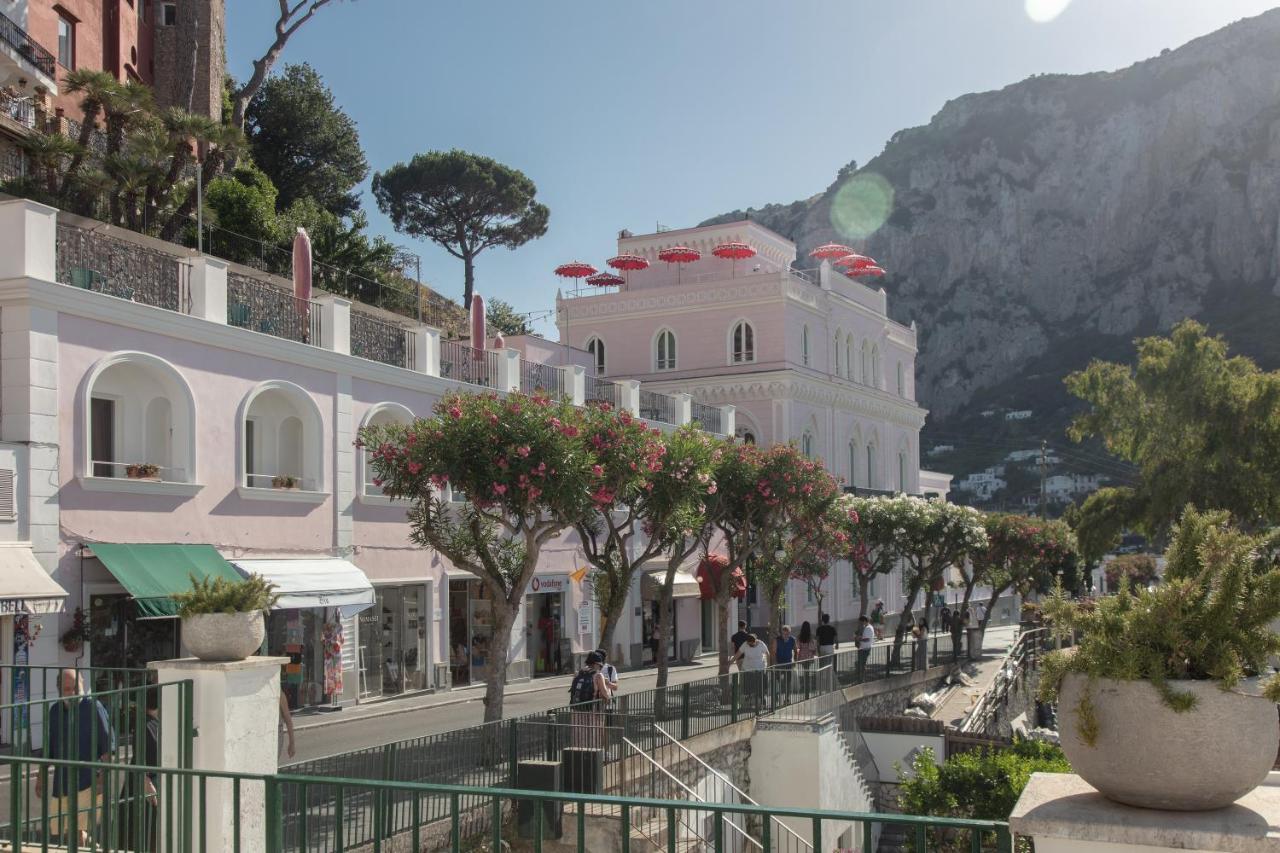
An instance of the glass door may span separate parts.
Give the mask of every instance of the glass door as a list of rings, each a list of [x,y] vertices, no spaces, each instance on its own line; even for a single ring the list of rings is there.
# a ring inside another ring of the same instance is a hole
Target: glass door
[[[426,630],[425,611],[423,606],[424,590],[420,585],[402,587],[401,592],[401,621],[400,656],[402,673],[401,692],[426,689]]]

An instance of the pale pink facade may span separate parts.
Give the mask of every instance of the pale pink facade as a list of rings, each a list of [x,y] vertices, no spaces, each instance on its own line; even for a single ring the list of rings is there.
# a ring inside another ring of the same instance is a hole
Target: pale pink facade
[[[753,221],[638,235],[620,234],[616,251],[649,259],[650,268],[632,273],[618,292],[590,293],[558,299],[558,325],[563,341],[598,354],[602,342],[601,376],[639,380],[646,388],[689,395],[700,404],[735,407],[736,435],[762,443],[793,442],[849,485],[892,492],[946,494],[949,477],[919,470],[919,434],[927,413],[915,401],[916,330],[887,317],[887,292],[846,277],[825,264],[802,270],[793,243]],[[858,606],[847,565],[835,572],[824,610],[850,628]],[[789,620],[817,619],[817,605],[798,583],[790,595]],[[736,240],[756,248],[756,256],[734,262],[713,256],[714,247]],[[659,252],[675,245],[699,250],[701,260],[677,266],[661,262]],[[901,607],[901,588],[895,576],[872,593],[892,612]],[[752,625],[764,624],[764,617],[751,611]]]
[[[24,510],[11,528],[0,521],[0,540],[21,540],[68,594],[64,614],[42,617],[45,633],[31,651],[34,663],[69,663],[76,656],[58,647],[75,607],[102,608],[125,592],[112,570],[93,555],[93,543],[212,545],[226,560],[348,561],[373,585],[376,602],[355,614],[335,608],[322,618],[344,621],[343,690],[324,701],[352,701],[392,692],[446,687],[457,676],[459,601],[468,627],[483,621],[470,587],[459,600],[458,582],[469,578],[434,552],[411,545],[404,505],[390,502],[374,485],[353,439],[363,424],[429,414],[442,395],[455,391],[519,390],[531,365],[521,353],[563,366],[536,375],[563,383],[564,393],[582,402],[585,369],[559,345],[531,339],[489,357],[484,377],[455,381],[461,358],[428,327],[389,325],[394,319],[325,294],[315,301],[305,341],[288,339],[275,324],[249,320],[254,288],[288,286],[257,273],[118,230],[85,222],[28,201],[0,202],[0,413],[0,467],[12,457]],[[568,640],[563,667],[594,645],[598,620],[584,585],[568,579],[584,563],[576,539],[568,534],[548,545],[537,575],[544,598],[527,599],[531,631],[517,630],[509,651],[516,678],[537,675],[540,607],[555,608],[557,641]],[[112,265],[111,252],[160,265],[144,275]],[[370,329],[393,356],[355,354]],[[143,461],[160,466],[158,475],[144,479],[124,475],[126,466]],[[283,644],[312,623],[299,619],[280,626]],[[158,307],[172,287],[181,293],[177,311]],[[638,391],[628,384],[616,392],[633,410]],[[625,655],[641,633],[638,627],[619,636]],[[93,262],[105,285],[74,270]],[[79,662],[99,661],[106,652],[87,647]]]

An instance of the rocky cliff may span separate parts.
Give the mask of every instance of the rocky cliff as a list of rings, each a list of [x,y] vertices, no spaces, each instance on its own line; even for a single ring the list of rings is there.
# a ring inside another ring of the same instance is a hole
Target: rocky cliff
[[[1055,436],[1069,406],[1059,378],[1094,357],[1126,358],[1133,337],[1166,329],[1185,316],[1196,316],[1269,367],[1280,362],[1280,22],[1279,9],[1236,24],[1115,73],[1036,76],[998,91],[964,96],[945,104],[928,125],[897,132],[880,155],[859,169],[848,166],[826,192],[803,201],[717,217],[714,222],[750,215],[797,241],[802,253],[829,240],[853,243],[881,261],[891,272],[883,281],[895,319],[920,322],[922,344],[917,374],[921,400],[941,422],[961,423],[977,408],[1005,405],[1052,417]]]

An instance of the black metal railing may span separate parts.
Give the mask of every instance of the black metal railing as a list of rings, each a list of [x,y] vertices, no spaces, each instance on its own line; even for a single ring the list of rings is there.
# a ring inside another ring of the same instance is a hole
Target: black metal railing
[[[323,325],[321,308],[318,303],[295,296],[290,292],[241,273],[228,272],[227,324],[294,341],[321,347]]]
[[[54,77],[56,60],[53,54],[38,43],[23,29],[17,23],[0,13],[0,41],[10,46],[26,61],[50,79]]]
[[[56,251],[56,275],[59,283],[181,313],[189,313],[191,308],[189,260],[111,235],[111,226],[100,225],[92,230],[60,221],[57,226]]]
[[[521,391],[529,395],[537,391],[542,391],[556,399],[563,397],[565,393],[564,372],[558,367],[542,363],[531,362],[521,358],[520,365],[520,385]]]
[[[676,400],[668,395],[641,389],[639,393],[639,416],[651,421],[669,424],[678,424],[679,420]]]
[[[699,423],[704,431],[717,434],[723,434],[722,409],[694,401],[691,405],[691,419]]]
[[[401,326],[378,319],[362,311],[352,310],[350,314],[350,350],[352,355],[366,359],[412,370],[415,356],[415,344],[412,331]]]
[[[35,127],[35,111],[33,102],[31,97],[17,95],[0,88],[0,116],[15,122],[24,127],[31,129]]]
[[[496,388],[498,384],[499,372],[498,352],[491,350],[478,349],[457,341],[440,341],[440,377],[490,388]]]
[[[607,403],[615,409],[620,408],[620,395],[619,386],[615,383],[589,374],[585,376],[584,391],[584,404],[597,403]]]

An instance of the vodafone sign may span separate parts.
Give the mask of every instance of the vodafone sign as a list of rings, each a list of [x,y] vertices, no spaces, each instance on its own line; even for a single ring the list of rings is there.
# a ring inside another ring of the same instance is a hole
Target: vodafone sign
[[[562,593],[569,588],[569,575],[561,574],[559,575],[535,575],[531,581],[530,590],[531,594],[554,593]]]

